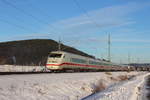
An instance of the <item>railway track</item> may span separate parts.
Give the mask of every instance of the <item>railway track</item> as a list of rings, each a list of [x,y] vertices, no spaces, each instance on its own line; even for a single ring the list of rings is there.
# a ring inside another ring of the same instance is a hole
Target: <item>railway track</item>
[[[7,75],[20,74],[39,74],[50,73],[52,72],[0,72],[0,75]]]
[[[100,71],[83,71],[77,72],[69,71],[61,72],[63,71],[59,72],[60,71],[56,72],[52,72],[48,71],[42,72],[0,72],[0,75],[7,75],[20,74],[39,74],[52,73],[87,73],[92,72],[90,73],[99,72],[128,72],[126,71],[111,71],[109,70],[105,71],[107,70],[104,70]]]

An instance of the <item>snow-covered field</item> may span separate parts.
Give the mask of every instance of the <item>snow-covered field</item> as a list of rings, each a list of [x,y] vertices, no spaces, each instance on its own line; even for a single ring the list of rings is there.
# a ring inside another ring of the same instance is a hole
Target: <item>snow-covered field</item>
[[[46,74],[39,74],[19,75],[4,75],[0,76],[0,100],[79,100],[83,98],[85,98],[85,100],[129,100],[128,97],[129,95],[131,96],[135,96],[134,92],[136,91],[136,86],[142,83],[141,82],[141,81],[146,73],[142,72],[129,72],[131,73],[125,72],[113,72],[109,73],[103,72],[93,72],[91,73],[66,73]],[[106,87],[107,87],[106,90],[100,92],[86,98],[85,97],[93,93],[93,91],[98,84],[99,86],[99,82],[103,82]],[[136,78],[126,81],[119,83],[120,79],[119,76],[121,75],[137,75],[137,78]],[[130,100],[134,100],[135,99],[130,99]]]

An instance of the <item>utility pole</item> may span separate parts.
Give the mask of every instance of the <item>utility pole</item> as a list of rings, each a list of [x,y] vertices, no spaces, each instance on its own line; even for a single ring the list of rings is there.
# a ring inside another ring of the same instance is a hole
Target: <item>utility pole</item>
[[[120,66],[122,64],[122,60],[120,58]]]
[[[130,54],[128,52],[128,64],[132,63],[130,61]]]
[[[61,51],[61,40],[59,36],[58,47],[58,51]]]
[[[137,63],[140,63],[140,58],[137,58]]]
[[[110,37],[110,33],[108,36],[108,61],[111,62],[111,58],[110,49],[111,42]]]
[[[101,52],[101,58],[103,61],[103,54]]]

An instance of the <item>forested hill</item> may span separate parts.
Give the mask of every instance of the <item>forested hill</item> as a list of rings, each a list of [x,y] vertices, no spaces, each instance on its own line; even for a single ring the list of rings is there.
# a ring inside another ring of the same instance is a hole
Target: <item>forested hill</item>
[[[22,40],[18,41],[4,42],[0,43],[0,64],[14,64],[14,60],[12,59],[16,59],[16,65],[45,65],[47,58],[49,52],[58,50],[58,43],[56,41],[48,39],[34,39],[30,40]],[[76,49],[62,44],[61,47],[61,49],[65,49],[62,51],[65,51],[81,55],[89,57],[93,57],[83,52]]]

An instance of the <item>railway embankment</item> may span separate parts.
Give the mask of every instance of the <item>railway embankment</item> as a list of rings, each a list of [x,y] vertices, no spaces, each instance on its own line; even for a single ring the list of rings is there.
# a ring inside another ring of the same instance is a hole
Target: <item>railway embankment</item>
[[[146,78],[145,76],[145,80],[143,85],[141,89],[140,87],[140,95],[142,95],[138,97],[140,97],[139,100],[150,100],[150,76],[149,74]]]
[[[144,84],[145,80],[145,76],[146,77],[150,74],[146,73],[141,73],[139,74],[134,77],[128,78],[129,79],[124,78],[122,79],[126,79],[122,81],[111,85],[104,89],[105,90],[99,91],[82,99],[83,100],[150,100],[148,99],[143,99],[143,97],[148,97],[150,96],[148,95],[145,96],[145,93],[142,93],[146,91],[143,90],[143,86],[145,86]]]
[[[147,100],[150,100],[150,74],[147,78],[146,85],[146,89],[147,91],[146,96]]]

